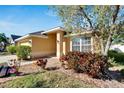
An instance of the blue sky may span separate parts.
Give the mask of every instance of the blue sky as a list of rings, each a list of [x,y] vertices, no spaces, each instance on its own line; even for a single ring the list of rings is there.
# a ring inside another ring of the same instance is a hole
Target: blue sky
[[[49,6],[36,6],[38,5],[32,6],[11,6],[13,5],[7,6],[1,6],[0,4],[0,32],[2,32],[6,34],[8,36],[10,36],[10,34],[24,35],[28,33],[42,30],[46,30],[57,26],[61,26],[62,24],[58,17],[49,9]]]

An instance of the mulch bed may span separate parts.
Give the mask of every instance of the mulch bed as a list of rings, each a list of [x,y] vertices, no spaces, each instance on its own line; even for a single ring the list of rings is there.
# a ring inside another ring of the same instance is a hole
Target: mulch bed
[[[77,78],[81,80],[86,83],[94,85],[97,87],[102,88],[124,88],[124,84],[119,82],[116,80],[109,80],[95,79],[85,74],[81,73],[76,73],[72,70],[66,70],[62,68],[58,69],[60,68],[54,69],[48,69],[48,68],[45,70],[52,71],[58,71],[62,73],[64,73],[75,78]],[[40,67],[39,67],[34,64],[29,64],[27,65],[21,66],[19,70],[22,74],[21,76],[9,77],[4,78],[0,78],[0,83],[1,83],[11,80],[18,78],[20,78],[24,76],[29,74],[38,72],[42,71]]]
[[[72,77],[77,78],[87,83],[95,85],[96,87],[103,88],[124,88],[124,84],[119,82],[116,80],[108,80],[96,79],[89,76],[85,74],[81,73],[76,73],[72,70],[66,70],[62,68],[61,67],[60,71],[70,76],[74,76]]]

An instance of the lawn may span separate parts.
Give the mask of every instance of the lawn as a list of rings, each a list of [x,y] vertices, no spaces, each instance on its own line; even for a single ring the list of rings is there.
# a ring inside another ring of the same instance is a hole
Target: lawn
[[[25,77],[20,78],[10,81],[4,82],[6,83],[2,83],[1,82],[0,87],[5,88],[59,88],[57,87],[62,88],[81,88],[79,87],[86,88],[91,88],[96,86],[88,84],[87,84],[80,80],[76,79],[64,74],[65,73],[61,73],[56,71],[46,71],[38,73],[37,73],[24,76]]]

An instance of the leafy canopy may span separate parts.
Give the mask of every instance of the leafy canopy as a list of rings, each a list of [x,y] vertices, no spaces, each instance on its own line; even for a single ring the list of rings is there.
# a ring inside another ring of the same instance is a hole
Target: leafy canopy
[[[60,18],[64,25],[66,31],[70,33],[70,32],[74,33],[78,33],[84,31],[93,31],[94,36],[96,36],[99,41],[101,46],[102,54],[107,55],[107,53],[113,41],[117,40],[124,39],[124,6],[116,5],[105,5],[97,6],[87,5],[85,6],[79,5],[77,6],[53,6],[53,9],[57,14]]]
[[[117,32],[118,35],[120,31],[121,32],[124,31],[123,29],[122,31],[122,26],[124,23],[124,8],[123,6],[119,6],[119,10],[117,12],[117,6],[96,6],[88,5],[86,6],[80,5],[78,6],[53,6],[53,10],[55,10],[55,11],[60,18],[61,20],[64,24],[65,29],[68,31],[76,32],[78,31],[82,31],[82,29],[90,29],[95,31],[99,31],[104,35],[109,33],[112,28],[113,32]]]

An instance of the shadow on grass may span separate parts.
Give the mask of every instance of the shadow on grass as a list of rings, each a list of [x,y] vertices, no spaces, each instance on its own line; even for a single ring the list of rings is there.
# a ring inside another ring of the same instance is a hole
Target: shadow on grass
[[[109,76],[112,77],[108,80],[115,80],[121,83],[124,83],[124,73],[120,70],[113,70],[115,71],[109,70]],[[103,80],[107,80],[109,79],[105,79]]]

